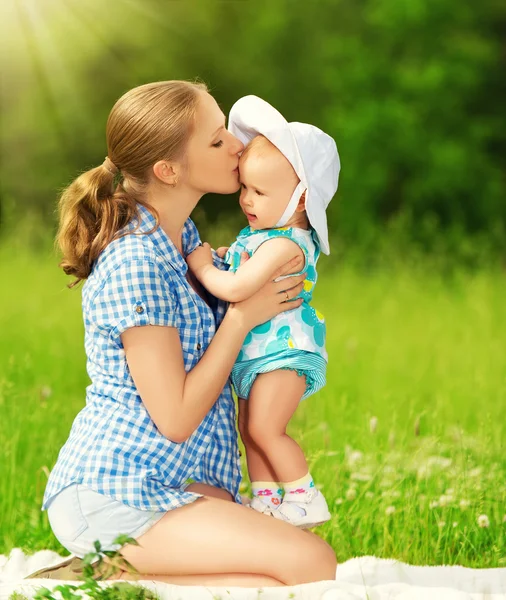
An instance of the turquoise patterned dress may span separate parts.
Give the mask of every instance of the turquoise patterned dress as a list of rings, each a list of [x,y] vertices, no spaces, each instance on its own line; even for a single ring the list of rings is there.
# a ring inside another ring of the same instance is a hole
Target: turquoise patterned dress
[[[307,276],[304,282],[304,288],[299,297],[304,298],[301,306],[291,311],[285,312],[265,323],[256,327],[248,333],[231,374],[232,382],[239,398],[247,399],[257,374],[282,369],[291,369],[306,377],[306,389],[303,399],[325,386],[327,361],[328,357],[325,347],[326,328],[323,315],[310,305],[317,278],[316,264],[320,254],[318,243],[313,231],[296,228],[284,228],[256,230],[248,226],[242,230],[224,258],[233,273],[239,268],[241,253],[245,251],[251,256],[260,245],[272,238],[285,237],[295,242],[303,251],[305,258],[305,267],[298,273],[283,278],[293,277],[305,271]]]

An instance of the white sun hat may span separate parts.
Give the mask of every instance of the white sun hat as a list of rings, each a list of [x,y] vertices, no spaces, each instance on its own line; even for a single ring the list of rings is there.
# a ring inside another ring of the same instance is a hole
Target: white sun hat
[[[340,161],[335,141],[327,134],[315,126],[297,122],[289,122],[271,105],[257,96],[249,95],[238,100],[230,110],[228,130],[246,145],[255,137],[260,134],[264,136],[281,151],[291,164],[300,180],[285,211],[275,227],[283,227],[293,215],[303,192],[306,191],[305,206],[309,222],[316,233],[320,244],[321,251],[330,254],[326,209],[337,189],[340,166]]]

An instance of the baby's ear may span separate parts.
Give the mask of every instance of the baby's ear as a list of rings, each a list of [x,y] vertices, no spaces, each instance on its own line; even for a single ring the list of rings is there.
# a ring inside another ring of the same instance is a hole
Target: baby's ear
[[[301,196],[296,209],[296,212],[301,212],[305,210],[306,191],[305,190]]]

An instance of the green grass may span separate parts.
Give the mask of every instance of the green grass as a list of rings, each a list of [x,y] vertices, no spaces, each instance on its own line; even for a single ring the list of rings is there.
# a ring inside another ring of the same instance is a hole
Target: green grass
[[[393,557],[415,564],[459,564],[477,567],[505,566],[506,549],[506,464],[504,453],[506,390],[506,314],[504,307],[506,284],[504,273],[494,270],[441,276],[422,265],[367,273],[344,268],[320,275],[315,304],[327,316],[330,365],[326,389],[302,404],[291,426],[292,434],[300,440],[310,460],[312,473],[328,499],[334,518],[319,531],[334,547],[339,561],[358,555]],[[51,532],[40,505],[48,473],[68,433],[74,416],[84,404],[86,376],[79,290],[68,291],[55,259],[44,253],[34,256],[0,247],[0,278],[2,285],[0,332],[0,555],[18,546],[29,552],[48,547],[64,553]],[[478,516],[487,516],[489,527],[479,527]]]

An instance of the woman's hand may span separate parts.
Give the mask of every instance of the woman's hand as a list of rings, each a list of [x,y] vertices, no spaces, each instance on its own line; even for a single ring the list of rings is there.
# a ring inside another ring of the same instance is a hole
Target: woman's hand
[[[303,289],[303,283],[306,278],[306,273],[278,281],[274,281],[278,278],[291,273],[300,269],[304,262],[303,257],[297,256],[286,263],[272,275],[272,280],[267,283],[257,292],[248,299],[229,305],[228,312],[232,318],[237,318],[239,326],[244,327],[249,331],[256,326],[269,320],[281,313],[296,308],[302,304],[302,299],[293,300]],[[240,262],[246,260],[246,255]]]

